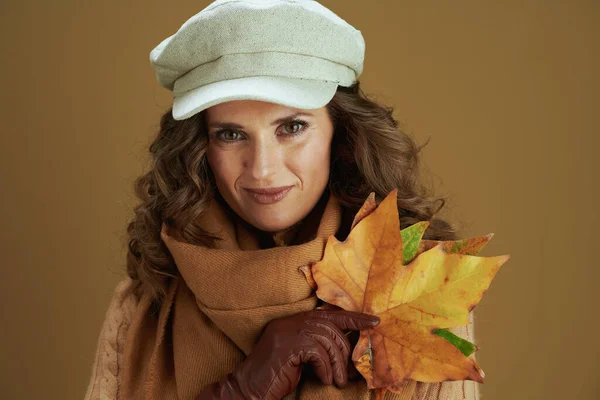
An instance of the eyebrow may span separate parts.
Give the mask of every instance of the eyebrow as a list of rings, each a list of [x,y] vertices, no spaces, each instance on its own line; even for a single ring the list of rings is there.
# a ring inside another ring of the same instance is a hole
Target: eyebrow
[[[275,120],[271,122],[271,126],[281,124],[285,122],[288,122],[300,116],[305,116],[314,117],[313,113],[302,112],[298,112],[288,116]],[[215,122],[210,124],[209,124],[208,128],[214,128],[235,129],[243,129],[243,126],[235,123],[229,122]]]

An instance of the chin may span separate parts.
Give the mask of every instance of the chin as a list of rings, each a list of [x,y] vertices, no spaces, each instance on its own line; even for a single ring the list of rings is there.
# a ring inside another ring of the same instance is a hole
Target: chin
[[[268,221],[256,220],[252,225],[259,229],[263,231],[270,232],[277,232],[288,228],[292,226],[294,222],[283,221],[285,220],[279,221]]]
[[[287,229],[296,223],[299,216],[292,213],[284,209],[280,210],[263,210],[246,213],[252,218],[247,220],[250,224],[259,229],[266,232],[276,232]]]

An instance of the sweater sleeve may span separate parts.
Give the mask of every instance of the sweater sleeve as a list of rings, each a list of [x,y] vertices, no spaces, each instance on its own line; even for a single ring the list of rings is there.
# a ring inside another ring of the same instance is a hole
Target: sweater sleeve
[[[129,277],[118,283],[111,299],[99,336],[90,379],[84,400],[115,400],[120,399],[119,392],[119,373],[122,362],[122,357],[126,334],[137,305],[138,301],[132,290],[133,282]]]
[[[429,383],[417,382],[416,389],[414,394],[411,400],[480,400],[481,398],[479,387],[480,383],[469,380],[461,381],[448,381],[436,383]],[[474,312],[469,313],[469,323],[468,325],[451,328],[449,330],[459,336],[475,344],[474,325]],[[471,356],[475,361],[475,353]]]

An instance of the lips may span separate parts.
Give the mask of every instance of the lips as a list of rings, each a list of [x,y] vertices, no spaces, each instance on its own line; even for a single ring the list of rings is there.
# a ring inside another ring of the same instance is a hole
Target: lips
[[[290,186],[279,187],[263,188],[245,188],[251,200],[259,204],[271,204],[276,203],[280,201],[287,196],[294,186]]]
[[[251,192],[254,193],[265,195],[274,195],[280,193],[293,187],[294,186],[283,186],[281,187],[259,188],[245,188],[246,190]]]

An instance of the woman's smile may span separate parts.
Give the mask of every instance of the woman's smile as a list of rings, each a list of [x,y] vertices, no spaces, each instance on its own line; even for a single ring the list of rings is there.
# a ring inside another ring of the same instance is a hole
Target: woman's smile
[[[293,189],[293,184],[292,186],[280,187],[269,188],[261,189],[244,189],[251,199],[255,201],[259,204],[271,204],[276,203],[280,201],[286,197],[289,192]]]

